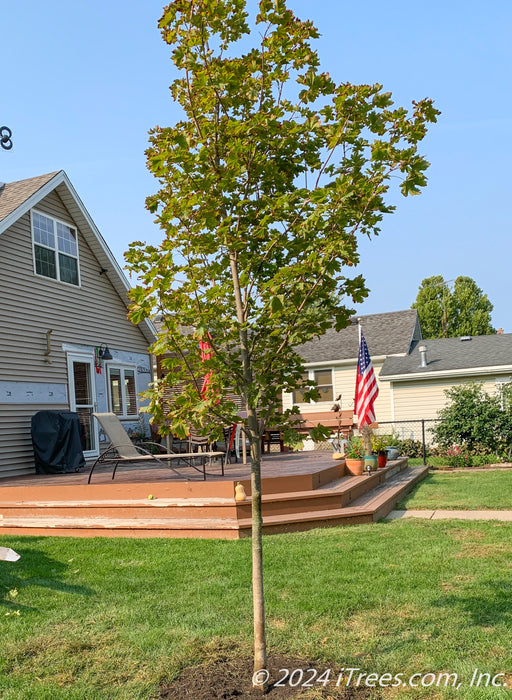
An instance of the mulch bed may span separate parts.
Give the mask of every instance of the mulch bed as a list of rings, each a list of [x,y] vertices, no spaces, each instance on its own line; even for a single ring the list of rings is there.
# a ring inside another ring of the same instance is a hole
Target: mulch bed
[[[329,681],[324,685],[312,679],[312,672],[307,673],[307,669],[315,669],[317,673],[316,679],[326,670],[325,663],[313,662],[302,659],[288,658],[281,656],[269,656],[267,667],[270,674],[267,693],[263,694],[261,689],[252,687],[253,659],[248,657],[240,658],[235,657],[199,666],[186,668],[175,680],[160,689],[160,698],[170,700],[252,700],[266,698],[278,700],[292,698],[335,700],[379,700],[383,696],[378,688],[355,687],[354,685],[347,687],[336,687],[338,673],[336,669],[332,669]],[[275,685],[284,675],[281,669],[303,669],[302,684],[311,679],[310,687],[301,687],[301,674],[296,673],[291,683],[299,681],[296,687],[291,687],[286,678],[281,685]]]

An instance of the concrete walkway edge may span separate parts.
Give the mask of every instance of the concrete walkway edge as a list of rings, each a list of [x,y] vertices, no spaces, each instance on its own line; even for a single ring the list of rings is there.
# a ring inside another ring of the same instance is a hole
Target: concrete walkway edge
[[[409,518],[419,518],[435,520],[455,519],[470,520],[487,520],[512,521],[512,510],[392,510],[384,519],[391,520]]]

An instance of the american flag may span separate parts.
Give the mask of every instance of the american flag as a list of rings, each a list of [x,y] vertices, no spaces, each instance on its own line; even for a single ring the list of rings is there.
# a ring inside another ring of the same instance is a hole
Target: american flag
[[[365,425],[375,422],[374,403],[379,391],[367,345],[364,337],[361,331],[356,381],[355,400],[354,413],[358,415],[359,429]]]

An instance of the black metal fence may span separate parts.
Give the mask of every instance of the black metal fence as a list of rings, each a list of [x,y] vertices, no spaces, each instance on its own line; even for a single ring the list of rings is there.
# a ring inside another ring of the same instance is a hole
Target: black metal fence
[[[422,458],[425,466],[429,448],[434,446],[433,428],[439,423],[439,419],[418,419],[416,420],[378,422],[378,428],[375,432],[382,435],[392,435],[402,454],[412,458]]]
[[[378,428],[374,429],[374,434],[390,436],[390,444],[399,448],[400,454],[412,458],[421,458],[425,466],[429,451],[436,445],[432,431],[435,425],[439,423],[439,419],[417,419],[415,420],[378,422]],[[313,449],[317,451],[333,451],[332,441],[318,442],[313,444],[313,440],[305,438],[304,449]]]

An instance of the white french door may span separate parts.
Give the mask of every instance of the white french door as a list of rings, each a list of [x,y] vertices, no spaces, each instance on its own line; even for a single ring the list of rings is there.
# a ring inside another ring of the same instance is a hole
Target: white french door
[[[96,407],[96,396],[94,376],[95,369],[93,356],[74,354],[68,354],[68,372],[69,390],[70,410],[78,414],[81,430],[82,447],[85,459],[90,459],[99,456],[97,423],[92,414]]]

